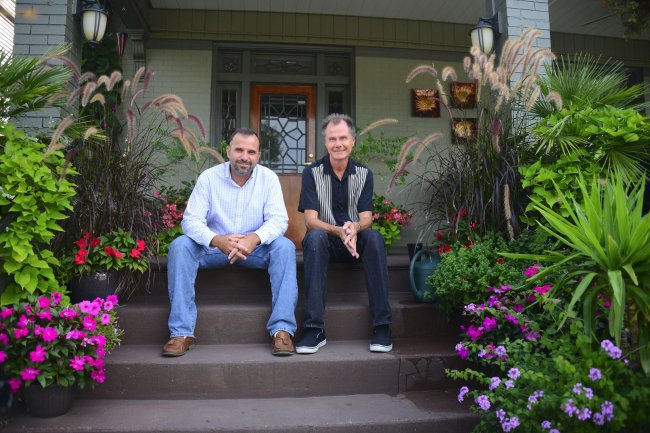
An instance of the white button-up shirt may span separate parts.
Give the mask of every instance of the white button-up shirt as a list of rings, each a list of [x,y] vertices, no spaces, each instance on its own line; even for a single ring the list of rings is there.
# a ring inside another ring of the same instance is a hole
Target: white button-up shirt
[[[208,246],[215,235],[240,234],[246,235],[252,233],[257,234],[263,244],[268,244],[283,234],[288,226],[288,217],[278,176],[270,169],[257,164],[246,183],[241,187],[235,183],[230,174],[230,161],[204,170],[199,177],[187,204],[181,225],[184,233],[200,245]]]

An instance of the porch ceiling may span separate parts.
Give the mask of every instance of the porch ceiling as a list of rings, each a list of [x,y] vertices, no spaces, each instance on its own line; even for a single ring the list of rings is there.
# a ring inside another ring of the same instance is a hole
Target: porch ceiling
[[[343,0],[167,0],[149,0],[150,8],[157,9],[199,10],[227,10],[299,13],[378,17],[471,24],[476,23],[478,17],[487,15],[484,0]],[[594,0],[549,0],[549,8],[551,31],[556,32],[615,37],[622,37],[623,31],[619,18],[600,6],[601,2]],[[645,32],[639,39],[650,40],[650,32]]]

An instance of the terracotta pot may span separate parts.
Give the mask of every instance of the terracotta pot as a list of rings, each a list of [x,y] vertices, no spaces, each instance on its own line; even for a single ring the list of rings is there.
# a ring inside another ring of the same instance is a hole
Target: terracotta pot
[[[24,401],[28,411],[32,415],[38,417],[54,417],[62,415],[69,411],[74,401],[74,387],[65,387],[58,385],[53,385],[43,388],[38,382],[24,388],[22,392]]]

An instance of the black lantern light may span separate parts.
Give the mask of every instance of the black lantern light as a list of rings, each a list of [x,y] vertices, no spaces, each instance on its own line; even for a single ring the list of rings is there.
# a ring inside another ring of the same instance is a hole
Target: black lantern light
[[[494,43],[500,34],[498,30],[498,18],[496,14],[494,16],[486,18],[480,17],[476,27],[470,31],[470,34],[472,45],[478,47],[484,54],[489,55],[492,51],[494,47]]]
[[[81,24],[84,35],[88,42],[92,45],[100,43],[104,36],[106,29],[109,13],[108,8],[99,1],[95,0],[83,0],[80,13],[81,17]]]

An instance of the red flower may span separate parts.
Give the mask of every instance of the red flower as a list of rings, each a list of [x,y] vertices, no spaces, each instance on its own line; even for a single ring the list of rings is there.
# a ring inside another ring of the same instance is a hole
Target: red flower
[[[505,263],[505,259],[503,257],[499,257],[497,261],[498,264],[502,264]]]
[[[474,222],[472,222],[470,227],[471,227],[472,230],[475,230],[476,228],[476,223]]]
[[[469,249],[472,245],[473,247],[474,243],[473,241],[470,241],[462,245],[467,249]]]
[[[133,248],[130,253],[130,257],[135,258],[140,258],[141,250],[137,249],[138,248]]]
[[[86,248],[88,244],[88,240],[84,237],[75,242],[77,246],[81,249],[85,249]]]
[[[97,247],[100,243],[101,242],[99,238],[93,238],[90,243],[90,246],[93,248]]]
[[[451,246],[444,244],[446,243],[441,243],[438,249],[438,254],[441,255],[444,253],[447,253],[451,251],[452,250]]]
[[[110,256],[117,258],[118,260],[122,258],[123,256],[123,254],[119,251],[111,246],[109,246],[105,249],[107,256],[112,257]]]
[[[444,231],[440,231],[438,232],[437,232],[435,237],[437,241],[440,241],[444,236]]]
[[[77,265],[81,265],[85,264],[88,251],[84,249],[80,249],[75,256],[75,264]]]
[[[146,248],[146,242],[143,240],[138,240],[136,244],[137,246],[137,250],[141,252],[142,251]]]
[[[460,211],[460,217],[463,218],[467,217],[468,214],[466,209],[465,208],[461,208]]]

